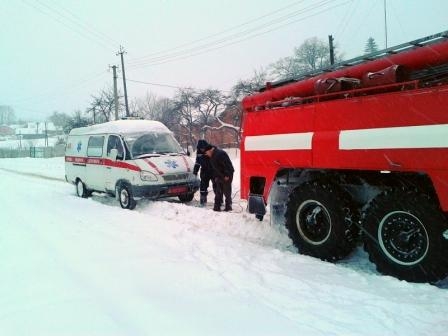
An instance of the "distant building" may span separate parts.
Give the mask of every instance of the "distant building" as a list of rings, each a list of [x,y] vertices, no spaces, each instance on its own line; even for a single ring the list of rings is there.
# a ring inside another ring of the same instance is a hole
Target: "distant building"
[[[15,134],[15,130],[14,129],[10,127],[5,125],[1,125],[0,128],[0,136],[10,136]]]
[[[203,138],[212,144],[222,148],[238,148],[240,139],[241,111],[238,105],[227,109],[219,116],[222,123],[217,120],[212,121],[207,127],[201,127],[198,125],[193,125],[191,130],[192,134],[192,140],[187,129],[181,125],[174,125],[171,129],[176,135],[178,141],[179,141],[183,148],[187,148],[190,145],[194,151],[198,140]]]
[[[45,138],[46,136],[50,136],[60,134],[60,130],[58,130],[56,126],[51,122],[29,122],[26,127],[17,127],[15,130],[15,135],[20,137],[24,139],[34,139]]]

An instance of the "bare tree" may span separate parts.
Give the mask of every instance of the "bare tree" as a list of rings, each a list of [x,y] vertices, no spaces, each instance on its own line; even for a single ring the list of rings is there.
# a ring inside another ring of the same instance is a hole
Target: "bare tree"
[[[279,80],[296,77],[297,75],[306,71],[306,66],[299,61],[296,57],[284,57],[270,65],[271,70],[270,73],[274,80]]]
[[[225,95],[221,91],[214,89],[208,89],[198,93],[196,97],[196,107],[198,111],[198,123],[200,127],[207,125],[218,117],[221,112],[225,109],[226,105],[225,106],[226,99]]]
[[[145,97],[143,99],[139,99],[137,103],[138,109],[138,114],[141,115],[144,119],[153,120],[159,120],[157,117],[156,107],[157,105],[157,99],[156,95],[147,92]]]
[[[97,123],[106,122],[112,120],[115,112],[115,105],[114,94],[112,89],[108,90],[102,90],[99,96],[92,96],[92,101],[89,108],[86,110],[92,114],[93,123]]]
[[[140,101],[138,98],[134,98],[134,99],[130,101],[128,106],[130,115],[130,117],[136,117],[143,118],[143,114],[140,108]]]
[[[329,47],[326,42],[324,42],[315,37],[308,39],[301,45],[294,50],[294,54],[290,57],[286,57],[270,65],[270,75],[277,80],[285,80],[297,77],[304,73],[324,68],[330,65],[330,52]],[[335,61],[337,62],[341,60],[342,56],[335,52]]]
[[[302,45],[295,49],[295,56],[299,62],[303,64],[306,70],[310,70],[313,71],[322,68],[326,65],[329,65],[329,48],[327,44],[320,40],[315,37],[307,39]]]
[[[11,106],[5,105],[1,105],[0,108],[0,125],[7,125],[11,124],[15,122],[16,118],[14,110]]]
[[[232,87],[231,92],[230,99],[230,103],[235,105],[239,103],[243,97],[257,91],[265,85],[267,80],[267,72],[262,69],[258,71],[254,71],[253,77],[245,80],[240,80]]]
[[[138,113],[138,115],[148,120],[156,120],[161,122],[168,126],[170,124],[177,123],[179,118],[176,118],[173,113],[173,106],[172,100],[164,97],[158,97],[155,95],[147,92],[145,98],[138,100],[136,109]]]
[[[47,119],[52,122],[53,122],[54,125],[59,127],[63,127],[67,123],[70,118],[70,116],[65,113],[61,113],[57,111],[54,111],[52,115]]]
[[[196,109],[197,103],[197,93],[194,89],[190,88],[183,88],[178,90],[175,96],[172,101],[174,111],[176,111],[179,116],[179,126],[185,130],[185,135],[187,144],[192,146],[196,143],[194,135],[195,124],[197,124],[198,114],[198,110]],[[183,138],[184,138],[183,134],[178,134]]]
[[[83,116],[83,113],[78,110],[73,113],[73,116],[69,118],[63,127],[64,133],[68,134],[69,133],[71,129],[81,127],[87,126],[91,124],[89,119]]]
[[[222,131],[226,129],[231,130],[234,134],[235,138],[235,142],[239,148],[241,137],[241,113],[242,109],[235,106],[231,107],[228,107],[230,113],[227,113],[232,116],[231,123],[223,121],[218,115],[216,119],[219,125],[217,126],[205,125],[201,128],[204,132],[207,130]]]

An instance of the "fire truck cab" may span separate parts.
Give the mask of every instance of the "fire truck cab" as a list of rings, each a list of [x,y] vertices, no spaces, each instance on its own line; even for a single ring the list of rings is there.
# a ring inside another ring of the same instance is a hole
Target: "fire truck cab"
[[[444,32],[331,66],[331,68],[282,83],[269,83],[259,92],[243,98],[243,130],[241,146],[241,195],[248,200],[248,210],[262,220],[269,203],[271,220],[284,223],[293,242],[299,252],[325,260],[334,261],[344,258],[353,250],[361,237],[370,259],[381,273],[414,282],[435,282],[448,276],[448,32]]]

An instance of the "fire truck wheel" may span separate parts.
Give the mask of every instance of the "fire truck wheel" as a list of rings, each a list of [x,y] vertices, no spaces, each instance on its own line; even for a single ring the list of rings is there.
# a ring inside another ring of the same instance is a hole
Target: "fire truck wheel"
[[[358,227],[354,224],[357,219],[357,212],[352,204],[350,196],[335,185],[318,181],[306,183],[296,189],[291,195],[287,205],[286,218],[286,227],[293,242],[301,254],[305,254],[329,261],[339,260],[345,257],[354,249],[358,232]]]
[[[122,208],[131,210],[135,208],[136,206],[136,202],[133,197],[131,189],[128,185],[124,184],[122,184],[119,188],[119,201]]]
[[[408,192],[401,190],[383,192],[372,201],[366,212],[363,225],[365,230],[363,235],[364,247],[368,254],[371,261],[376,264],[377,270],[383,274],[395,276],[400,279],[415,282],[435,282],[444,278],[448,275],[448,261],[446,257],[448,253],[448,224],[443,214],[428,196],[414,192]]]
[[[187,194],[179,195],[178,197],[180,201],[180,202],[184,203],[192,201],[194,197],[194,193],[189,193]]]
[[[77,196],[84,198],[87,198],[90,194],[85,185],[82,181],[81,179],[78,179],[75,186],[76,186],[76,190]]]

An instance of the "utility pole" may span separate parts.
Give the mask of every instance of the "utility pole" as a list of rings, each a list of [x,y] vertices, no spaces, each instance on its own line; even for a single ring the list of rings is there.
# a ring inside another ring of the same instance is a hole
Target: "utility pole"
[[[109,66],[113,69],[113,73],[114,91],[114,95],[115,113],[115,120],[118,120],[118,101],[117,82],[117,71],[116,73],[117,66],[115,65],[111,66]]]
[[[48,147],[48,133],[47,126],[47,122],[46,120],[44,124],[45,126],[45,147]]]
[[[330,59],[330,64],[333,65],[334,63],[334,51],[333,40],[334,40],[332,36],[333,35],[329,35],[328,37],[329,39],[329,43]]]
[[[123,81],[124,95],[125,100],[126,116],[129,117],[129,111],[127,93],[126,83],[125,72],[123,55],[125,52],[123,47],[121,45],[119,51],[116,55],[118,56],[119,55],[121,56],[121,60],[123,77]]]

